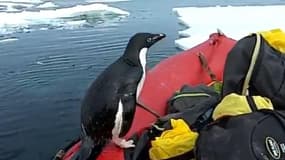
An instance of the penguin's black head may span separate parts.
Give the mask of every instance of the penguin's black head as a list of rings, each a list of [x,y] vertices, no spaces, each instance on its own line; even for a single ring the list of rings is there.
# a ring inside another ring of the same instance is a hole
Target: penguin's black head
[[[132,62],[132,63],[137,64],[139,63],[139,54],[140,54],[142,49],[147,49],[149,48],[157,42],[164,38],[166,35],[162,33],[157,34],[149,33],[137,33],[131,37],[126,48],[124,55],[124,57]]]
[[[129,44],[136,46],[139,49],[146,48],[150,48],[151,46],[165,37],[166,37],[166,35],[162,33],[158,34],[148,33],[137,33],[133,36],[132,36],[129,42]]]

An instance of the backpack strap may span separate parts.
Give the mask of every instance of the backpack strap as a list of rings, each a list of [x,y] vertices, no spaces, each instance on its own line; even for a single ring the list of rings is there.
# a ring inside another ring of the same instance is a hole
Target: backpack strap
[[[197,92],[198,93],[188,92],[190,93],[185,92],[185,93],[178,94],[173,97],[169,100],[171,102],[179,98],[188,97],[211,97],[211,95],[206,93],[200,92],[201,93]]]
[[[260,46],[261,42],[261,38],[259,33],[256,33],[256,42],[254,50],[252,56],[249,68],[247,73],[245,79],[242,90],[242,95],[248,95],[248,92],[249,84],[253,71],[257,58],[259,54]]]
[[[252,96],[246,96],[246,99],[251,110],[253,112],[257,111],[258,109],[256,105]]]

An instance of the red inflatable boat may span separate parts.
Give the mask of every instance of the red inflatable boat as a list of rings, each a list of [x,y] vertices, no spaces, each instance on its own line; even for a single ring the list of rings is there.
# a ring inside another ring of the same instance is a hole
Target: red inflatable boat
[[[193,48],[170,57],[162,61],[153,68],[148,71],[143,89],[139,99],[141,103],[150,108],[159,114],[164,116],[167,101],[176,90],[180,89],[183,84],[193,85],[202,83],[207,84],[211,82],[209,75],[204,71],[197,55],[197,53],[203,53],[208,62],[208,64],[211,69],[216,75],[218,80],[222,80],[224,65],[227,54],[234,45],[236,41],[223,35],[216,33],[210,35],[209,39]],[[157,119],[154,115],[140,107],[137,107],[134,120],[131,128],[125,138],[129,137],[135,133],[139,132],[146,127],[148,127]],[[119,160],[124,160],[124,150],[111,143],[107,144],[97,159],[98,160],[110,160],[114,159]],[[63,156],[63,160],[68,160],[80,149],[80,141],[78,141],[68,149]]]

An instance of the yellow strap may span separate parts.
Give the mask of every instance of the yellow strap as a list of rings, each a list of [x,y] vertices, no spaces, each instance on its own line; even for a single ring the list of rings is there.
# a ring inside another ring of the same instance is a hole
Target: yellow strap
[[[251,60],[249,68],[244,82],[242,91],[242,95],[247,95],[247,91],[249,87],[249,83],[252,75],[255,64],[259,53],[261,41],[261,38],[259,33],[256,33],[256,42],[255,46]]]
[[[183,93],[179,95],[177,95],[171,99],[173,100],[184,97],[210,97],[210,95],[205,93]]]

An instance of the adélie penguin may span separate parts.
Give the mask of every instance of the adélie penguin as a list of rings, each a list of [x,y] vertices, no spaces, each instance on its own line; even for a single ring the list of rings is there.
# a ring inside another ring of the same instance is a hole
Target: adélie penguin
[[[136,103],[144,82],[146,73],[145,66],[146,68],[146,54],[151,46],[165,37],[165,34],[138,33],[131,37],[122,56],[104,70],[90,86],[83,100],[81,108],[81,140],[82,142],[80,150],[75,159],[82,160],[88,160],[93,159],[98,156],[105,144],[111,139],[114,143],[123,148],[135,147],[132,140],[127,141],[121,138],[127,133],[131,126],[134,116],[136,108]]]

